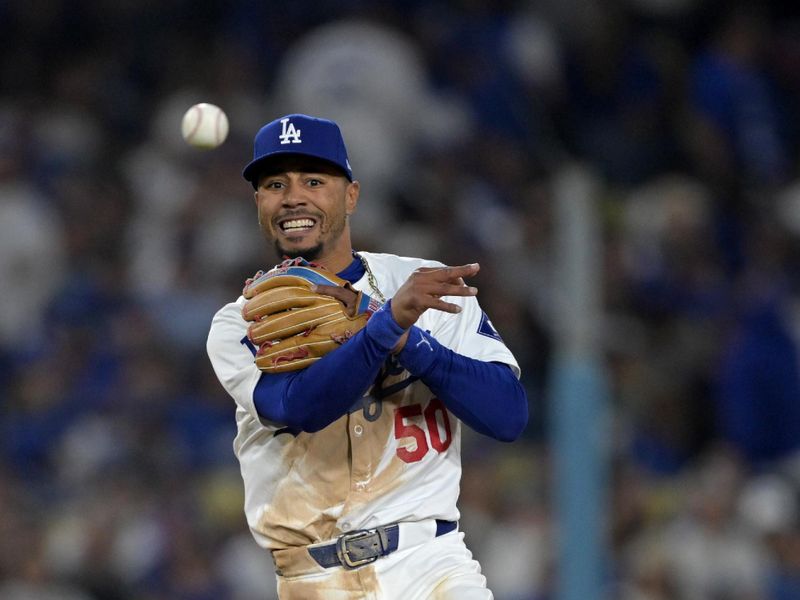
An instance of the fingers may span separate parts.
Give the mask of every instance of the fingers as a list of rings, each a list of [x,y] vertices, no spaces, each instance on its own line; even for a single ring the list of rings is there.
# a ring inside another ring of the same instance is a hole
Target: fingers
[[[429,303],[428,308],[430,308],[453,314],[457,314],[461,312],[462,308],[461,306],[439,299],[434,299]]]
[[[437,267],[422,267],[413,272],[392,299],[392,313],[395,321],[403,327],[407,328],[414,324],[423,312],[431,308],[453,314],[461,312],[461,306],[441,299],[445,297],[454,296],[468,297],[477,295],[477,288],[464,284],[464,278],[474,276],[480,268],[476,262],[468,265]]]
[[[463,284],[463,278],[474,276],[480,270],[480,266],[477,262],[458,266],[432,267],[420,267],[414,273],[424,274],[438,281],[448,281],[452,280],[459,281]]]
[[[340,286],[319,284],[312,284],[311,289],[313,292],[332,297],[342,302],[346,308],[349,316],[354,316],[357,293],[352,290]]]
[[[418,269],[411,275],[412,284],[421,292],[437,298],[444,296],[472,296],[477,295],[477,288],[465,285],[464,278],[474,276],[481,267],[476,263],[466,265],[434,268],[424,267]]]
[[[464,284],[440,284],[436,285],[432,294],[439,297],[444,296],[476,296],[479,290],[473,286],[467,286]]]
[[[322,284],[311,284],[310,289],[312,292],[320,294],[334,297],[338,299],[343,298],[347,298],[353,295],[353,292],[345,288],[339,286]]]

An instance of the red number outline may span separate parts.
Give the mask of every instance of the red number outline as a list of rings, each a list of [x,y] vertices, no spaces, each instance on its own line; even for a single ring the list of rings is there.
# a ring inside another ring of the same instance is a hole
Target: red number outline
[[[437,398],[433,398],[429,403],[424,412],[428,430],[431,446],[440,453],[446,451],[452,441],[451,426],[447,411],[441,400]],[[440,437],[439,426],[436,417],[436,411],[441,412],[444,431],[446,437],[444,441]]]
[[[399,458],[407,463],[418,462],[427,454],[431,446],[439,453],[446,451],[452,443],[452,432],[448,412],[440,399],[433,397],[423,413],[421,404],[414,404],[399,407],[395,409],[394,422],[394,435],[396,440],[413,438],[416,443],[416,448],[411,450],[403,446],[398,446],[396,453]],[[415,423],[406,423],[405,419],[412,419],[424,416],[424,421],[427,427],[427,431]],[[445,440],[442,439],[436,415],[437,411],[441,413]]]

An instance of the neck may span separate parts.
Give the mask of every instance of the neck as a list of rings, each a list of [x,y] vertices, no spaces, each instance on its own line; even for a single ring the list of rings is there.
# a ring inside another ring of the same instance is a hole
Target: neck
[[[348,244],[342,248],[335,251],[314,261],[336,274],[349,266],[353,258],[353,248]]]

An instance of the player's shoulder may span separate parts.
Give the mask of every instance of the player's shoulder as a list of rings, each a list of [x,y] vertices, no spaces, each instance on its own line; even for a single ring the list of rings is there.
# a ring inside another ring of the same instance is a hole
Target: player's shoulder
[[[232,329],[240,330],[248,325],[242,316],[242,310],[245,300],[241,295],[236,301],[225,304],[213,315],[211,322],[209,336],[213,337],[220,334],[224,331]]]
[[[212,321],[233,314],[241,315],[242,308],[245,302],[244,296],[240,295],[235,301],[225,304],[216,312]]]
[[[232,349],[240,349],[242,340],[246,336],[248,324],[242,316],[242,306],[245,300],[241,295],[236,301],[225,304],[216,312],[212,318],[206,342],[206,350],[212,362],[216,369],[229,362],[228,356]]]
[[[415,257],[402,256],[395,254],[360,251],[359,253],[366,259],[373,270],[379,270],[386,273],[392,273],[401,276],[406,276],[421,267],[440,267],[445,265],[439,261]]]

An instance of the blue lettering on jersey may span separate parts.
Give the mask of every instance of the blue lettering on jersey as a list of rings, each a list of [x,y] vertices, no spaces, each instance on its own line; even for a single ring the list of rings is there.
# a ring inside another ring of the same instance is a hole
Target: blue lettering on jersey
[[[377,421],[380,417],[382,413],[382,398],[377,398],[371,394],[365,395],[367,396],[362,397],[360,406],[363,416],[367,421],[372,422]]]
[[[500,342],[504,342],[503,341],[500,335],[494,327],[485,311],[483,311],[477,333],[496,340]]]
[[[371,422],[378,420],[382,413],[382,403],[384,399],[404,389],[416,381],[419,377],[409,375],[405,378],[391,385],[384,387],[385,380],[390,376],[401,375],[405,370],[395,356],[390,355],[386,360],[369,393],[358,400],[351,406],[348,412],[352,413],[361,410],[365,419]]]
[[[387,397],[391,396],[402,390],[412,384],[419,377],[409,375],[405,378],[391,385],[384,387],[384,381],[390,376],[394,376],[401,375],[405,370],[394,355],[390,355],[386,360],[382,369],[376,380],[372,393],[378,400],[382,400]]]

